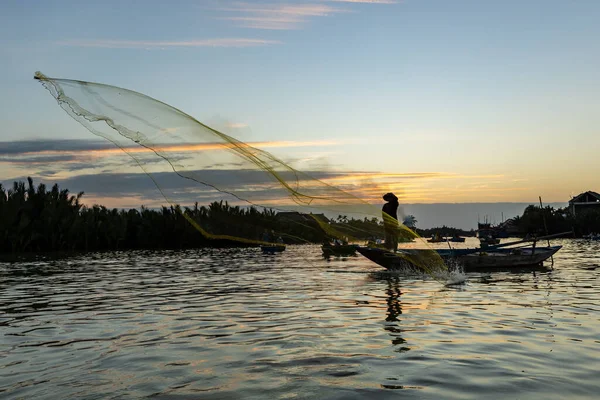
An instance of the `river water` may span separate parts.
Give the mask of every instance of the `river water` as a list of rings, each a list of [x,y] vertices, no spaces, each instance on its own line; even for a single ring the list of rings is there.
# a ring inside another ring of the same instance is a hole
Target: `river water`
[[[597,398],[600,391],[598,360],[600,345],[600,242],[566,240],[552,242],[563,245],[548,272],[503,272],[466,274],[466,282],[450,286],[426,277],[387,272],[361,256],[328,261],[321,259],[319,246],[291,246],[281,255],[264,255],[255,249],[97,253],[57,260],[0,264],[0,397],[12,399],[133,399],[137,398],[176,399],[306,399],[370,399],[387,398],[476,399],[489,398],[558,399]]]

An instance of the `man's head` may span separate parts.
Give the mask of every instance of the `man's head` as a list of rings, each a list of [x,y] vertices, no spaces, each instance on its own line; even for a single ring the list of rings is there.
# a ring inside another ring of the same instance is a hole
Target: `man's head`
[[[393,193],[389,192],[390,193],[386,193],[383,197],[383,200],[388,201],[396,201],[399,199]]]

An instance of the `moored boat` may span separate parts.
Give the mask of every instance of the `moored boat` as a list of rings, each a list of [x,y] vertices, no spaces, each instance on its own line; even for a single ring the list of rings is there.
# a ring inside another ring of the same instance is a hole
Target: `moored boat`
[[[427,240],[427,242],[432,243],[437,243],[444,242],[447,240],[443,237],[438,233],[437,233],[433,235],[432,236],[431,238]]]
[[[344,245],[342,244],[325,244],[321,246],[324,257],[337,256],[351,256],[356,254],[356,250],[359,245],[349,244]]]
[[[260,245],[261,249],[263,253],[267,254],[271,254],[283,252],[286,248],[286,246],[284,245]]]
[[[590,235],[584,235],[583,237],[591,241],[600,241],[600,234],[592,233],[588,234]]]
[[[487,251],[483,249],[446,249],[435,250],[446,264],[452,260],[463,267],[465,272],[497,270],[510,270],[531,267],[540,267],[544,261],[552,256],[563,247],[561,246],[537,247],[533,246],[522,248],[510,248],[494,249]],[[357,251],[370,260],[387,269],[400,269],[410,265],[409,259],[413,256],[418,256],[418,252],[425,252],[430,250],[405,249],[399,250],[396,254],[380,248],[358,247]]]
[[[480,237],[480,243],[483,249],[484,248],[487,246],[500,244],[500,240],[499,238],[491,237]]]
[[[478,223],[478,227],[477,236],[479,238],[482,249],[488,246],[500,244],[500,238],[498,235],[498,230],[486,221],[485,223]]]

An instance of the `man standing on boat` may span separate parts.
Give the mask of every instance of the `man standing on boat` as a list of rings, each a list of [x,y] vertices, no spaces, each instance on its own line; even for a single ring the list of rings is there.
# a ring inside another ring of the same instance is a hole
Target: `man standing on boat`
[[[398,243],[398,233],[399,231],[397,215],[397,211],[399,204],[397,196],[390,192],[385,194],[383,198],[387,203],[383,205],[382,212],[385,234],[385,247],[389,250],[397,251]]]

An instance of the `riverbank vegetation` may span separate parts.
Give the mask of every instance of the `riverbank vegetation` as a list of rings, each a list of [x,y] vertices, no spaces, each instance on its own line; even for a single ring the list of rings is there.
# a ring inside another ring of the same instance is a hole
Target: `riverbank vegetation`
[[[145,208],[124,210],[110,209],[100,205],[86,206],[82,203],[83,191],[74,195],[56,185],[49,188],[42,183],[36,187],[29,177],[27,182],[15,182],[11,188],[0,187],[0,253],[121,250],[130,249],[177,249],[207,247],[233,247],[250,245],[239,241],[210,239],[203,236],[186,218],[191,219],[214,234],[225,234],[241,238],[260,240],[265,231],[273,231],[282,237],[286,243],[322,243],[327,235],[311,217],[298,221],[298,213],[284,213],[283,217],[273,210],[234,206],[222,201],[212,203],[207,206],[180,207],[175,206],[152,209]],[[369,220],[355,220],[341,216],[336,220],[329,221],[330,225],[339,232],[364,240],[370,239],[372,234],[383,237],[383,228],[376,218]]]
[[[73,195],[66,189],[60,189],[56,184],[49,189],[43,184],[34,187],[32,179],[28,177],[28,182],[15,182],[10,190],[0,186],[0,252],[96,251],[101,250],[145,249],[180,249],[184,248],[245,246],[247,244],[228,240],[212,240],[205,237],[185,219],[184,214],[203,226],[209,226],[214,234],[228,234],[238,237],[259,239],[265,229],[278,231],[283,227],[293,236],[298,236],[316,242],[323,240],[323,234],[310,227],[282,226],[273,210],[260,211],[253,207],[248,208],[234,207],[225,202],[214,202],[207,206],[181,207],[175,206],[152,209],[145,208],[124,210],[110,209],[100,205],[86,206],[81,203],[83,192]]]
[[[510,222],[513,230],[520,235],[541,235],[545,234],[547,229],[548,234],[553,234],[572,231],[576,237],[581,237],[593,233],[600,233],[600,207],[577,210],[575,214],[569,207],[555,209],[549,206],[543,207],[531,205],[526,207],[522,215],[514,218]]]
[[[73,195],[66,189],[60,189],[57,184],[48,189],[43,183],[35,186],[29,177],[27,182],[15,182],[11,188],[0,187],[0,253],[145,249],[181,249],[186,248],[248,246],[243,243],[226,240],[212,240],[205,237],[187,221],[186,217],[198,222],[200,226],[209,227],[213,233],[229,234],[238,237],[259,239],[265,230],[273,230],[283,237],[285,243],[321,243],[327,238],[325,233],[311,217],[299,222],[291,217],[283,218],[275,211],[268,209],[260,210],[254,207],[231,206],[226,202],[214,202],[206,206],[183,207],[175,206],[152,209],[145,208],[124,210],[110,209],[100,205],[86,206],[81,203],[83,192]],[[511,220],[512,228],[516,234],[545,234],[545,224],[550,234],[574,230],[579,236],[600,231],[600,210],[583,210],[574,216],[566,209],[547,207],[528,206],[522,215]],[[337,231],[357,239],[368,240],[384,236],[383,224],[377,218],[358,220],[340,216],[336,219],[327,221]],[[473,236],[475,231],[465,231],[448,227],[430,229],[416,229],[419,236],[428,237],[437,232],[446,236]],[[412,227],[416,227],[416,219],[410,215]]]

